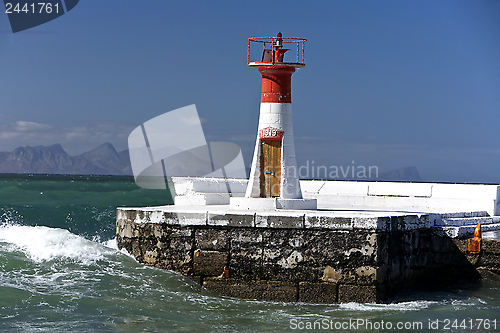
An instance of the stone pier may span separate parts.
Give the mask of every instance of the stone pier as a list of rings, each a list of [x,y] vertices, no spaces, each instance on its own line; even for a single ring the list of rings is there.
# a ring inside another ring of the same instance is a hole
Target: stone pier
[[[190,278],[206,288],[224,296],[270,301],[324,303],[351,302],[383,302],[409,287],[417,287],[428,283],[476,279],[482,276],[498,277],[500,270],[500,242],[493,240],[483,240],[481,253],[468,253],[467,248],[467,235],[447,225],[448,220],[459,219],[459,214],[448,216],[444,214],[420,214],[366,211],[279,211],[257,212],[229,210],[227,205],[215,206],[170,206],[139,208],[117,208],[117,241],[119,248],[124,248],[141,263],[178,272]],[[485,212],[462,214],[463,219],[480,218]]]

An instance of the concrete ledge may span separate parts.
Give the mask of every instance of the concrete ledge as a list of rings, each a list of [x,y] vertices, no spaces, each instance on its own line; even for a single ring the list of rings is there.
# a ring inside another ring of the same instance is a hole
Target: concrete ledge
[[[347,218],[339,217],[335,214],[329,214],[324,212],[318,213],[305,213],[305,228],[310,228],[333,229],[340,229],[340,230],[344,229],[346,230],[353,229],[353,222],[352,218]]]
[[[436,221],[435,225],[446,226],[459,226],[472,225],[476,225],[479,223],[482,225],[497,223],[500,223],[500,217],[468,217],[466,218],[457,217],[453,218],[443,218],[439,221]]]
[[[255,225],[255,213],[251,212],[246,213],[244,212],[236,212],[227,210],[229,211],[208,212],[208,225],[219,226],[229,226],[252,227]]]
[[[299,213],[287,212],[268,212],[266,213],[256,213],[255,218],[255,227],[278,228],[289,228],[304,229],[304,214]]]
[[[293,199],[271,198],[251,198],[231,197],[230,200],[230,209],[235,210],[264,211],[287,210],[317,210],[317,199]]]
[[[452,238],[462,238],[473,235],[476,225],[464,225],[460,226],[436,226],[432,228],[442,234]],[[493,223],[491,224],[487,224],[481,225],[482,232],[496,231],[500,230],[500,223]]]

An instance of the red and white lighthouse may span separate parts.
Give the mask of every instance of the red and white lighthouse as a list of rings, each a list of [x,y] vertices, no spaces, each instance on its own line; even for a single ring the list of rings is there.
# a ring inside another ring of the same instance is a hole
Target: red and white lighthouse
[[[296,201],[290,208],[300,206],[311,206],[311,200],[303,200],[299,181],[294,142],[292,119],[291,90],[291,78],[296,69],[304,67],[304,44],[307,39],[284,37],[280,33],[275,37],[265,37],[249,38],[248,45],[248,66],[257,67],[262,76],[262,86],[259,124],[249,181],[245,196],[247,198],[276,198],[283,202],[287,200]],[[263,47],[262,59],[256,62],[250,60],[250,47],[256,43],[261,43]],[[290,205],[280,205],[276,208],[285,208]],[[291,61],[285,61],[285,52],[287,57]],[[316,204],[314,199],[314,206],[310,208],[315,208]]]

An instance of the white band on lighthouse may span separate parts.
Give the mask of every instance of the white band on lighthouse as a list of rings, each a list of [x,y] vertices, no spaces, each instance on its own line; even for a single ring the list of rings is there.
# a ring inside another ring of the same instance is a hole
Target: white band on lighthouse
[[[292,117],[292,107],[291,103],[261,103],[258,131],[270,127],[283,131],[281,155],[280,186],[280,197],[286,199],[302,199],[302,195],[299,182],[294,143]],[[249,182],[245,197],[252,198],[261,197],[261,157],[261,139],[257,137],[251,169]]]

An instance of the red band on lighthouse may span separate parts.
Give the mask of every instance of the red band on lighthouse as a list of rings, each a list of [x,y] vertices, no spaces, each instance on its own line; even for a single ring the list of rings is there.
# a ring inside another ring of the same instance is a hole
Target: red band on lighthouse
[[[262,76],[262,84],[261,103],[291,103],[291,76],[295,71],[295,67],[274,65],[272,66],[260,66],[258,69]]]
[[[266,128],[260,130],[258,134],[258,135],[261,140],[268,141],[281,141],[283,137],[284,133],[284,131],[274,128],[270,127],[266,127]]]

